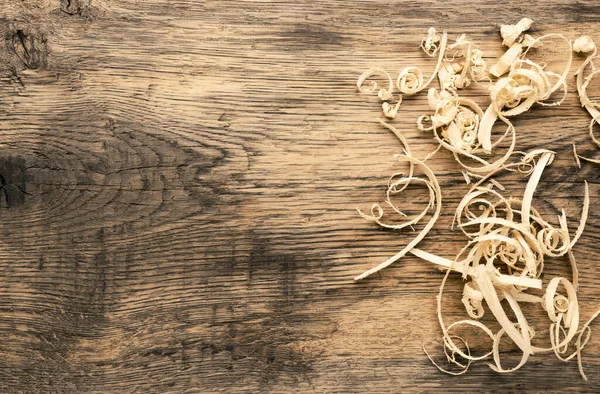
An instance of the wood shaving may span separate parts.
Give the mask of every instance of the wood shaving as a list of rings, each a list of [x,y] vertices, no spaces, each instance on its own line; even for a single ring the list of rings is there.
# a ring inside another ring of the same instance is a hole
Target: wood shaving
[[[477,134],[483,148],[487,151],[491,151],[491,130],[499,116],[510,117],[518,115],[528,110],[536,103],[547,106],[560,105],[566,97],[567,91],[566,79],[571,66],[572,58],[570,49],[563,73],[559,74],[545,70],[545,67],[526,58],[528,50],[535,45],[531,42],[528,48],[523,51],[523,46],[515,42],[500,59],[498,63],[489,70],[498,77],[508,72],[507,76],[501,78],[489,87],[491,102],[485,113],[485,119],[481,123]],[[549,34],[536,39],[534,43],[541,44],[546,40],[552,38],[559,38],[566,42],[571,49],[571,42],[560,34]],[[552,102],[546,102],[558,89],[563,89],[563,95],[559,100]]]
[[[530,18],[522,18],[519,22],[513,25],[501,25],[500,29],[500,33],[503,40],[502,44],[506,46],[512,46],[522,33],[530,28],[533,22]]]
[[[419,243],[427,234],[431,229],[437,220],[441,212],[442,196],[440,187],[436,177],[428,165],[410,155],[410,150],[406,149],[406,154],[399,156],[399,161],[405,161],[421,169],[426,178],[411,176],[401,176],[394,180],[389,182],[388,187],[386,203],[392,207],[396,212],[400,212],[393,205],[390,200],[391,194],[405,189],[410,183],[421,183],[427,187],[429,194],[429,202],[423,211],[414,218],[400,225],[389,225],[382,222],[383,210],[379,204],[373,204],[370,215],[366,215],[359,210],[359,213],[366,219],[373,221],[386,228],[401,229],[418,223],[427,213],[431,209],[435,209],[434,213],[425,226],[411,242],[399,252],[385,261],[373,268],[354,278],[357,281],[365,278],[390,265],[405,255]]]
[[[400,93],[398,95],[395,103],[390,102],[394,100],[394,82],[388,73],[383,69],[376,67],[371,68],[365,71],[357,80],[357,88],[362,93],[372,93],[376,91],[379,98],[382,102],[382,110],[385,116],[391,119],[395,118],[401,105],[403,94],[413,95],[425,89],[435,78],[438,74],[444,60],[447,48],[447,33],[443,32],[441,37],[433,27],[428,30],[427,35],[423,40],[421,44],[421,48],[428,56],[432,57],[437,54],[438,58],[435,69],[430,78],[425,81],[422,70],[418,67],[408,66],[400,71],[396,80],[396,87]],[[481,53],[473,51],[469,54],[468,63],[464,68],[466,73],[473,76],[478,76],[486,69],[482,62]],[[376,82],[371,82],[370,88],[362,88],[365,81],[375,75],[384,76],[388,82],[388,88],[379,88]],[[456,83],[461,84],[467,84],[465,75]],[[460,42],[456,44],[463,46],[469,43]]]
[[[592,100],[588,97],[587,90],[589,85],[595,76],[599,73],[594,64],[594,60],[598,60],[597,48],[593,40],[588,36],[582,36],[574,42],[573,49],[576,52],[587,53],[591,52],[576,73],[576,84],[579,97],[581,104],[588,112],[592,118],[589,127],[589,135],[593,142],[600,148],[600,141],[594,136],[594,126],[600,118],[600,104]],[[581,160],[590,162],[600,164],[600,160],[584,157],[577,154],[575,144],[573,144],[573,151],[578,166],[581,167]],[[591,69],[587,76],[584,76],[587,68]]]
[[[594,66],[598,50],[590,37],[584,35],[573,42],[559,34],[549,34],[536,38],[524,33],[533,25],[531,19],[525,18],[513,25],[502,25],[500,31],[506,51],[488,71],[481,51],[462,34],[450,45],[446,31],[440,35],[432,26],[421,43],[421,48],[429,57],[438,57],[434,73],[426,81],[419,67],[407,66],[398,74],[395,86],[390,75],[380,68],[370,68],[358,78],[357,87],[362,92],[377,92],[385,116],[393,119],[397,114],[404,94],[416,94],[426,88],[438,76],[439,89],[432,87],[426,91],[430,113],[417,118],[418,130],[432,132],[439,146],[423,160],[415,158],[405,137],[391,125],[381,122],[383,126],[394,133],[401,142],[403,153],[397,156],[401,162],[408,163],[408,171],[390,176],[384,204],[406,220],[401,225],[385,221],[382,204],[374,203],[369,213],[358,211],[362,217],[383,227],[395,230],[412,229],[429,214],[428,222],[407,245],[392,257],[353,279],[361,280],[385,268],[409,253],[433,264],[445,271],[437,299],[437,314],[442,333],[444,353],[453,370],[443,368],[423,349],[426,355],[439,370],[452,375],[465,374],[473,362],[487,360],[490,368],[498,373],[510,373],[524,366],[537,353],[553,353],[564,362],[576,358],[581,376],[587,380],[582,364],[581,353],[591,336],[590,324],[600,315],[600,310],[581,326],[577,294],[579,274],[573,248],[583,235],[590,208],[589,186],[585,181],[582,208],[575,233],[569,231],[567,215],[564,210],[553,220],[543,217],[535,207],[535,193],[546,167],[551,165],[556,154],[547,149],[536,149],[529,152],[516,151],[516,131],[508,118],[526,112],[535,104],[549,106],[562,104],[567,92],[567,78],[572,62],[572,51],[589,54],[577,73],[577,88],[582,105],[591,114],[590,133],[593,142],[600,146],[592,131],[600,116],[600,105],[588,98],[587,87],[598,72]],[[463,168],[462,175],[471,188],[456,207],[453,224],[465,237],[465,245],[454,258],[442,257],[417,248],[441,215],[442,193],[436,176],[426,162],[442,147],[451,152]],[[446,324],[442,309],[445,283],[452,272],[460,274],[465,281],[461,301],[469,318]],[[562,73],[549,72],[546,66],[526,58],[532,48],[543,50],[545,42],[551,39],[561,39],[569,48]],[[418,215],[410,218],[391,202],[391,197],[404,191],[410,185],[425,187],[429,195],[428,203]],[[534,304],[545,310],[549,320],[549,345],[545,347],[534,346],[531,339],[537,334],[520,307],[522,303]],[[481,331],[491,340],[491,348],[481,355],[473,355],[466,340],[452,333],[457,326],[468,326]],[[522,199],[505,196],[505,187],[492,177],[503,171],[517,172],[528,178]],[[546,283],[541,279],[546,257],[567,257],[571,268],[571,278],[553,277]],[[490,105],[484,110],[473,101],[459,96],[459,91],[482,81],[489,82]],[[505,335],[521,350],[521,359],[515,367],[507,368],[501,364],[500,342]],[[508,138],[510,142],[504,156],[494,161],[484,158]],[[492,314],[501,328],[495,333],[480,321],[486,312]],[[387,87],[379,88],[374,82],[369,89],[361,86],[375,74],[387,79]],[[492,142],[492,129],[499,120],[506,125],[505,132]],[[580,156],[573,143],[573,151],[578,167],[583,161],[600,162]],[[550,102],[553,93],[562,90],[562,97]],[[400,92],[394,102],[394,87]],[[464,159],[472,160],[476,165],[465,164]],[[570,344],[576,349],[567,355]],[[509,162],[515,155],[520,156],[518,160]]]
[[[521,54],[523,50],[523,46],[519,43],[515,43],[501,56],[497,63],[490,68],[490,73],[496,77],[499,77],[505,74],[510,68],[513,63],[518,59]]]
[[[457,38],[455,43],[449,46],[437,74],[442,90],[448,90],[455,93],[459,89],[463,89],[469,87],[472,82],[477,83],[487,78],[486,73],[487,66],[483,56],[483,52],[477,48],[473,42],[467,39],[466,35],[463,34]]]
[[[580,37],[574,41],[573,48],[574,51],[577,52],[585,53],[594,51],[596,48],[594,41],[588,36],[582,36]]]

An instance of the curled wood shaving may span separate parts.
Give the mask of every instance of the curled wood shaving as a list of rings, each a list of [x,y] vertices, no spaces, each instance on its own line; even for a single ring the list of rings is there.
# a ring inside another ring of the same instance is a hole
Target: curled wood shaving
[[[392,93],[394,86],[392,79],[388,73],[384,70],[380,68],[374,67],[364,72],[358,79],[357,83],[357,87],[361,93],[371,93],[377,90],[378,96],[381,100],[388,100],[392,98]],[[377,83],[374,81],[371,82],[371,88],[364,88],[363,85],[366,80],[375,75],[385,76],[388,81],[388,88],[383,88],[377,89],[378,87]]]
[[[597,47],[591,38],[587,36],[582,36],[576,40],[572,50],[579,52],[591,52],[576,73],[576,79],[577,89],[581,104],[588,112],[592,118],[589,127],[589,133],[590,137],[595,144],[600,148],[600,141],[594,136],[594,126],[600,118],[600,104],[590,99],[587,93],[587,88],[595,76],[599,73],[594,64],[594,60],[598,60]],[[588,158],[577,154],[575,144],[573,144],[573,151],[578,167],[582,167],[580,160],[600,164],[600,160]],[[584,77],[585,71],[589,67],[591,70],[588,75]]]
[[[571,41],[559,34],[549,34],[532,40],[528,39],[527,48],[523,51],[524,45],[515,42],[490,70],[493,75],[500,77],[508,72],[508,75],[499,79],[489,87],[490,91],[491,104],[486,110],[478,131],[478,138],[484,151],[491,151],[492,147],[491,140],[491,130],[498,118],[516,116],[530,109],[532,105],[536,103],[546,106],[560,105],[566,97],[567,91],[566,79],[572,63],[572,55],[570,50],[563,72],[559,74],[545,70],[545,67],[525,58],[530,48],[543,46],[544,41],[553,38],[562,39],[571,49]],[[559,88],[564,92],[561,98],[552,102],[547,101]]]
[[[472,277],[476,276],[476,269],[468,264],[469,263],[466,259],[462,261],[455,261],[440,257],[416,248],[414,248],[409,252],[418,257],[437,265],[441,267],[445,267],[459,273]],[[542,289],[542,284],[541,280],[532,278],[501,274],[498,270],[495,270],[490,272],[494,282],[496,282],[500,285],[515,285],[529,288]],[[467,294],[472,294],[468,290]]]
[[[593,163],[600,164],[600,160],[596,159],[594,159],[582,156],[578,154],[576,148],[576,146],[573,142],[573,151],[577,166],[580,168],[581,168],[581,160],[582,160]]]
[[[472,100],[460,98],[446,91],[437,92],[433,87],[428,91],[428,100],[430,108],[434,110],[434,115],[425,115],[418,118],[417,123],[419,129],[425,131],[432,130],[435,138],[442,146],[452,152],[457,162],[463,166],[466,170],[472,173],[488,173],[501,167],[513,153],[516,142],[516,137],[513,125],[504,116],[496,116],[494,120],[499,117],[507,126],[505,133],[492,145],[491,139],[487,140],[485,147],[481,146],[481,139],[479,135],[483,122],[488,122],[486,116],[479,106]],[[503,141],[507,136],[511,136],[511,143],[504,156],[493,162],[489,162],[478,155],[488,152]],[[460,157],[467,158],[481,164],[477,167],[465,164]]]
[[[374,67],[364,72],[357,80],[357,88],[362,93],[372,93],[376,91],[379,98],[383,101],[382,108],[385,116],[391,118],[395,117],[402,101],[402,97],[399,96],[395,105],[390,104],[388,101],[393,99],[394,84],[392,79],[386,71],[380,68]],[[363,85],[365,81],[375,75],[382,76],[388,80],[388,88],[383,87],[378,89],[378,85],[375,81],[371,81],[370,87],[366,88]]]
[[[486,72],[487,66],[483,56],[483,52],[477,48],[473,42],[467,39],[466,35],[459,36],[454,44],[449,45],[440,68],[437,73],[440,84],[442,90],[448,90],[453,92],[470,86],[472,82],[477,83],[487,79]]]
[[[400,161],[405,161],[421,169],[426,178],[412,177],[403,176],[388,185],[388,202],[390,191],[396,191],[398,186],[406,187],[410,183],[416,182],[424,184],[427,188],[429,192],[429,203],[421,213],[415,218],[401,225],[396,226],[383,224],[380,220],[383,215],[383,210],[376,204],[374,204],[375,209],[372,208],[370,216],[366,215],[359,211],[362,216],[383,226],[389,228],[400,229],[415,224],[422,219],[431,208],[435,209],[433,214],[425,226],[409,244],[399,252],[377,266],[368,270],[362,274],[353,279],[356,281],[363,279],[373,274],[390,265],[405,255],[421,241],[431,229],[439,217],[441,210],[442,196],[440,187],[436,177],[429,167],[424,162],[419,160],[408,154],[399,157]]]
[[[370,68],[360,75],[357,81],[357,87],[360,93],[372,93],[377,90],[377,94],[382,102],[382,111],[386,117],[392,119],[396,117],[402,102],[402,94],[415,94],[426,88],[436,77],[442,65],[447,48],[447,33],[443,31],[441,38],[433,27],[428,30],[427,36],[421,44],[421,47],[426,54],[432,57],[437,54],[438,58],[434,72],[426,82],[422,71],[419,67],[409,66],[401,70],[396,80],[396,86],[399,92],[395,103],[390,103],[394,98],[394,82],[388,73],[383,69],[376,67]],[[480,53],[474,52],[469,57],[470,62],[465,68],[465,72],[469,72],[472,76],[480,76],[483,71],[481,69],[483,60]],[[388,87],[379,89],[376,82],[371,82],[370,88],[364,88],[363,85],[367,79],[375,75],[384,76],[388,82]],[[463,77],[462,82],[458,83],[465,83],[466,77]]]
[[[447,33],[443,32],[441,39],[439,42],[439,47],[435,46],[435,50],[430,52],[433,46],[428,47],[424,46],[425,53],[431,54],[435,54],[436,50],[438,53],[438,60],[434,72],[425,83],[421,69],[413,66],[409,66],[400,71],[396,81],[396,86],[401,93],[408,94],[415,94],[426,88],[433,80],[436,76],[441,66],[446,51],[447,41]],[[436,29],[430,28],[427,39],[429,39],[432,33],[437,37],[435,30]]]

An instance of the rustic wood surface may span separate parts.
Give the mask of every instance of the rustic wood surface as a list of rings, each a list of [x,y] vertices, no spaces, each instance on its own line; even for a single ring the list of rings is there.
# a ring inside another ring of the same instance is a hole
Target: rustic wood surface
[[[583,382],[574,362],[566,364],[551,355],[534,355],[528,365],[512,375],[497,375],[483,363],[475,364],[466,376],[454,377],[439,373],[422,352],[422,345],[441,361],[440,332],[435,315],[435,300],[442,273],[426,262],[410,256],[372,278],[355,284],[351,278],[391,255],[408,242],[413,233],[384,231],[358,217],[354,209],[382,200],[387,176],[400,167],[392,156],[400,149],[395,137],[376,122],[381,116],[377,98],[355,92],[356,77],[370,66],[381,66],[393,73],[406,65],[418,65],[430,72],[434,65],[417,47],[429,25],[447,29],[453,38],[464,32],[480,44],[489,60],[502,53],[497,25],[528,16],[535,20],[534,33],[560,32],[574,38],[585,32],[597,39],[600,10],[592,1],[371,1],[29,0],[0,0],[0,22],[0,391],[6,393],[413,392],[600,391],[600,328],[584,352],[584,366],[591,381]],[[584,319],[600,305],[598,166],[586,164],[576,169],[570,143],[578,142],[582,154],[597,154],[587,135],[588,114],[579,107],[572,74],[566,103],[558,108],[538,107],[515,119],[519,150],[543,147],[558,151],[557,161],[545,172],[535,202],[541,211],[554,215],[564,206],[574,228],[580,213],[584,178],[591,184],[592,209],[587,230],[575,248],[582,274],[580,297]],[[450,257],[464,244],[464,237],[450,229],[451,213],[467,188],[452,157],[442,150],[430,162],[444,189],[444,214],[420,248]],[[407,98],[395,123],[405,134],[419,158],[436,148],[431,136],[415,129],[416,116],[427,113],[425,94]],[[461,279],[451,278],[445,316],[451,321],[466,316],[456,298],[461,292]],[[530,312],[541,344],[546,339],[548,319],[538,309]],[[524,178],[505,177],[504,184],[515,197],[524,191]],[[545,278],[567,271],[565,260],[549,260]],[[418,189],[409,191],[405,204],[416,211],[424,199]],[[520,353],[507,344],[503,362],[514,365]],[[466,93],[485,106],[485,91],[474,89]],[[583,61],[575,56],[573,70]]]

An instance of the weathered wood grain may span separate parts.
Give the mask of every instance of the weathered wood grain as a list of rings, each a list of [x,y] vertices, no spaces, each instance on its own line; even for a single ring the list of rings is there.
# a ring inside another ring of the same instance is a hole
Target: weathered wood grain
[[[350,279],[395,252],[410,239],[411,233],[383,231],[362,220],[353,209],[381,200],[387,176],[398,167],[392,156],[400,150],[392,135],[376,123],[381,114],[376,98],[355,92],[356,77],[374,64],[394,72],[407,65],[434,67],[418,50],[419,39],[431,24],[448,30],[453,38],[464,32],[480,43],[488,59],[501,54],[498,25],[527,15],[536,21],[535,33],[597,34],[600,11],[592,2],[550,0],[545,2],[429,1],[334,1],[0,0],[0,391],[5,392],[179,393],[184,392],[420,392],[600,390],[600,340],[597,332],[585,351],[584,363],[590,382],[581,381],[575,363],[565,364],[551,355],[536,355],[525,368],[511,375],[498,375],[479,363],[464,377],[441,375],[423,355],[422,344],[439,355],[440,333],[435,315],[435,299],[442,274],[429,264],[410,256],[373,278],[357,284]],[[587,318],[600,304],[598,167],[586,164],[576,169],[570,143],[577,142],[583,154],[596,154],[587,136],[588,115],[579,106],[571,75],[571,91],[561,108],[535,108],[515,120],[520,150],[542,146],[559,152],[556,162],[546,171],[535,202],[544,213],[556,213],[564,206],[574,225],[580,211],[584,178],[590,183],[593,207],[588,227],[574,251],[580,259],[582,315]],[[467,188],[451,155],[442,151],[431,161],[445,192],[443,215],[421,247],[452,257],[465,240],[450,229],[451,213]],[[396,124],[421,158],[435,147],[431,136],[416,131],[415,118],[427,112],[424,95],[406,98]],[[523,192],[524,180],[506,176],[504,184],[516,197]],[[567,270],[566,261],[549,262],[546,277]],[[448,319],[462,317],[462,306],[448,302]],[[540,311],[531,311],[538,319],[541,338],[547,321]],[[417,189],[408,196],[414,210],[422,200]],[[460,294],[460,280],[453,277],[448,293]],[[484,90],[469,93],[483,105],[486,101]],[[516,349],[505,356],[507,365],[518,357]],[[576,57],[573,70],[583,61]]]

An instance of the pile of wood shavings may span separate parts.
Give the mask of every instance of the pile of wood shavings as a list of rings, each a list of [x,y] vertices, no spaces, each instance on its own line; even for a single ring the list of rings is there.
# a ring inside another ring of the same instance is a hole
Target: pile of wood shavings
[[[385,261],[355,278],[361,280],[379,271],[410,253],[446,270],[437,299],[437,311],[446,358],[459,371],[443,369],[425,352],[436,367],[449,374],[458,375],[465,373],[474,361],[487,360],[491,369],[504,373],[519,370],[535,353],[552,353],[565,362],[577,357],[580,374],[587,380],[582,367],[581,352],[591,336],[590,324],[600,313],[594,313],[588,321],[581,325],[577,292],[579,277],[573,247],[584,231],[590,205],[587,181],[579,224],[574,234],[569,232],[565,210],[558,218],[558,225],[553,225],[534,208],[533,197],[545,168],[552,163],[556,153],[540,148],[527,153],[516,151],[516,131],[509,118],[527,111],[534,105],[549,106],[560,105],[567,95],[567,78],[573,58],[572,51],[590,54],[577,72],[577,87],[581,102],[592,117],[589,131],[593,141],[600,147],[600,142],[593,136],[592,127],[600,117],[600,105],[588,98],[586,89],[598,71],[593,64],[598,58],[597,49],[590,37],[582,36],[573,43],[561,34],[550,34],[536,38],[525,33],[533,23],[525,17],[514,25],[502,25],[500,31],[504,46],[509,47],[495,64],[488,68],[481,51],[463,34],[450,44],[446,31],[440,34],[432,26],[420,46],[428,56],[438,58],[433,74],[426,80],[420,68],[409,66],[400,71],[395,84],[391,76],[382,68],[370,68],[358,78],[357,85],[360,92],[376,92],[381,100],[383,113],[388,118],[397,117],[404,95],[413,95],[426,89],[437,76],[440,89],[428,88],[427,97],[431,113],[418,117],[417,126],[422,131],[431,132],[440,146],[423,160],[414,157],[407,141],[397,129],[384,122],[380,122],[399,138],[404,153],[398,156],[400,161],[408,163],[408,173],[393,173],[388,183],[385,204],[400,216],[406,216],[390,199],[413,184],[425,185],[429,194],[428,204],[419,215],[401,224],[390,224],[383,219],[384,211],[380,204],[373,204],[369,213],[359,212],[361,216],[383,227],[398,230],[416,225],[430,213],[428,222],[406,247]],[[467,184],[478,178],[456,208],[453,222],[466,238],[466,245],[454,259],[448,259],[416,248],[438,220],[442,206],[442,192],[436,176],[426,162],[442,147],[450,151],[461,166]],[[465,281],[462,300],[469,318],[447,325],[442,314],[444,286],[451,272],[460,273]],[[570,48],[561,73],[547,71],[547,65],[535,62],[527,57],[531,48],[543,48],[546,40],[560,39]],[[549,319],[549,345],[545,347],[534,346],[531,341],[535,334],[521,308],[522,303],[537,304],[546,311]],[[491,349],[483,355],[473,357],[466,340],[452,333],[460,325],[480,330],[493,341]],[[518,172],[528,177],[523,199],[504,197],[504,187],[491,177],[503,171]],[[572,273],[571,278],[555,277],[544,285],[541,279],[545,257],[568,257]],[[503,368],[500,359],[500,341],[506,335],[522,352],[521,361],[514,368]],[[485,111],[473,101],[459,96],[459,92],[472,84],[485,84],[490,92],[490,103]],[[507,138],[511,141],[508,149],[498,160],[490,161],[485,158]],[[496,333],[479,320],[487,313],[484,303],[501,327]],[[499,121],[506,125],[506,131],[493,143],[491,129]],[[388,86],[379,88],[374,81],[368,89],[362,85],[373,76],[385,77]],[[598,161],[580,156],[573,145],[576,160]],[[561,92],[560,98],[552,101],[554,92]],[[465,159],[477,164],[466,164]]]

